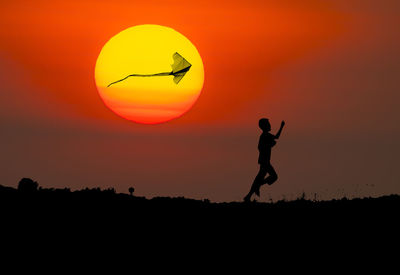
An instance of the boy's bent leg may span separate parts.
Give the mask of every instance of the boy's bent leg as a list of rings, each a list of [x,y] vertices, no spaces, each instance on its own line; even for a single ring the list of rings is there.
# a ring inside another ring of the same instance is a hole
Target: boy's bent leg
[[[272,185],[273,183],[277,181],[278,177],[278,176],[275,170],[272,165],[269,164],[266,169],[267,169],[267,171],[269,175],[264,181],[264,183],[269,184],[267,185]]]

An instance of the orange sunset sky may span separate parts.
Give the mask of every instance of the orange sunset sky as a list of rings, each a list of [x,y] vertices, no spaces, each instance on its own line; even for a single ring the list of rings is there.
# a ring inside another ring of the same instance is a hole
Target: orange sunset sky
[[[262,190],[261,200],[293,198],[304,192],[326,199],[344,196],[376,196],[400,192],[398,169],[400,149],[399,102],[400,65],[399,1],[345,0],[207,1],[136,1],[120,0],[16,1],[0,2],[0,143],[1,184],[15,186],[21,177],[31,177],[45,187],[68,187],[72,189],[87,187],[113,187],[125,193],[130,185],[135,187],[138,196],[182,196],[196,198],[208,198],[214,201],[242,200],[257,172],[258,118],[270,117],[274,133],[283,119],[288,123],[272,153],[272,163],[280,176],[278,182]],[[134,123],[117,116],[104,105],[97,91],[94,78],[94,68],[101,49],[110,38],[126,28],[142,24],[156,24],[171,27],[186,36],[197,48],[203,60],[205,76],[203,89],[192,109],[180,118],[158,125],[143,125]]]

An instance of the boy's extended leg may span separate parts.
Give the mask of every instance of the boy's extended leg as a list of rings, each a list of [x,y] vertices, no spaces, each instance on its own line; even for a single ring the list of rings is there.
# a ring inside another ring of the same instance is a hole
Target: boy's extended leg
[[[249,201],[253,193],[254,193],[258,196],[260,195],[259,190],[260,190],[260,186],[264,183],[264,179],[267,173],[267,167],[263,165],[260,165],[260,169],[257,175],[254,180],[250,190],[249,192],[244,199],[245,201]]]

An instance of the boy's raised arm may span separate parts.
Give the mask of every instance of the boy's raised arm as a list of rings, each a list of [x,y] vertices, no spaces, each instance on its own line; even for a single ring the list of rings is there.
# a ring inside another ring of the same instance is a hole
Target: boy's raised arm
[[[276,135],[275,134],[275,139],[279,139],[280,136],[283,128],[285,124],[285,121],[282,121],[281,124],[280,128]]]

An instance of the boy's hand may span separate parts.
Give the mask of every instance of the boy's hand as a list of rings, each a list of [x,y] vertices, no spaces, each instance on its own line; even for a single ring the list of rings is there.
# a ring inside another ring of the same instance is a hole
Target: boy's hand
[[[285,121],[282,121],[281,123],[281,127],[283,127],[285,125]]]

